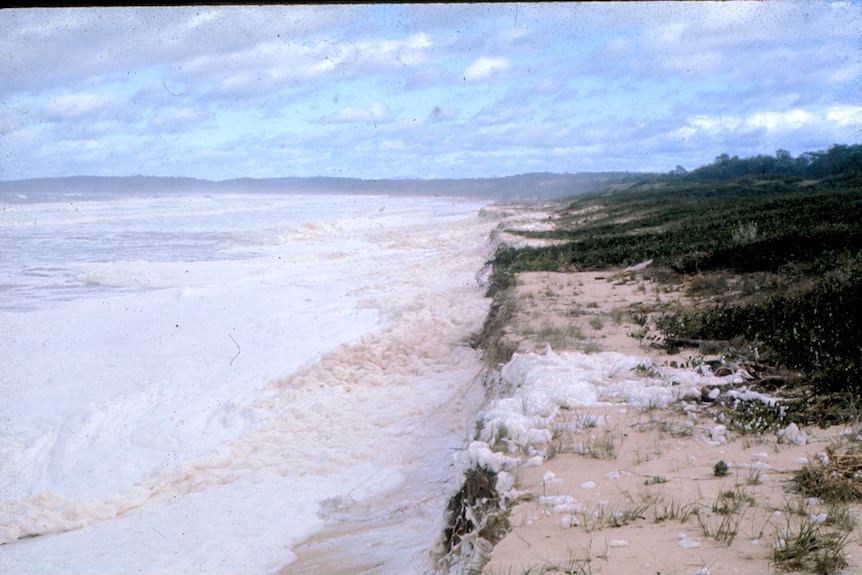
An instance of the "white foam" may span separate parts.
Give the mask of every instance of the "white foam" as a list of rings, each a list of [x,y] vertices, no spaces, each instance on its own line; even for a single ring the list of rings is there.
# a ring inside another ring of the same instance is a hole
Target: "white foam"
[[[804,445],[809,441],[804,431],[800,430],[794,423],[790,423],[787,427],[777,432],[779,442],[783,442],[798,445]]]
[[[515,390],[512,396],[499,398],[489,403],[478,417],[482,423],[479,440],[492,444],[501,431],[505,431],[508,439],[527,453],[532,449],[542,450],[550,440],[557,417],[562,409],[619,404],[631,406],[665,406],[691,394],[699,397],[701,386],[725,385],[739,378],[735,374],[719,377],[702,368],[698,371],[656,366],[659,377],[645,378],[638,375],[636,367],[650,363],[648,359],[629,356],[614,352],[588,354],[573,352],[556,353],[549,349],[543,354],[530,353],[514,355],[501,371],[502,387]],[[724,439],[725,427],[703,430],[710,435],[709,441],[717,445]]]
[[[116,573],[133,565],[147,572],[269,573],[293,560],[292,547],[323,527],[326,519],[359,520],[389,537],[394,545],[366,552],[395,572],[417,564],[435,535],[453,469],[449,466],[451,450],[461,447],[481,399],[479,355],[465,343],[481,326],[489,303],[473,277],[485,258],[484,243],[490,228],[475,216],[479,205],[446,199],[223,195],[215,199],[193,196],[77,202],[78,212],[61,203],[9,205],[9,234],[19,252],[0,261],[4,277],[16,275],[0,313],[5,345],[0,370],[0,520],[0,571],[12,573]]]
[[[687,538],[686,536],[678,537],[678,546],[683,549],[690,549],[700,547],[702,541]]]

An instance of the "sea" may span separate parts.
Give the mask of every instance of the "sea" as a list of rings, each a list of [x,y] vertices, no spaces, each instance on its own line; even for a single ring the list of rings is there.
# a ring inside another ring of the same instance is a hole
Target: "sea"
[[[253,193],[129,193],[123,190],[91,196],[58,189],[46,194],[6,193],[0,205],[0,574],[96,574],[277,573],[293,564],[297,545],[334,527],[352,527],[353,554],[380,573],[422,573],[431,571],[429,558],[443,527],[445,505],[460,480],[452,457],[470,441],[483,400],[481,359],[470,340],[481,328],[490,303],[477,276],[489,256],[488,237],[496,222],[480,216],[482,202],[457,198]]]

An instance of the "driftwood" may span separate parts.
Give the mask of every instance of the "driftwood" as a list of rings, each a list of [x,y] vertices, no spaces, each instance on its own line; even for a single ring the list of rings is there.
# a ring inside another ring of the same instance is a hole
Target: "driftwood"
[[[706,345],[711,345],[721,347],[726,347],[730,346],[730,340],[712,340],[700,339],[678,338],[671,338],[666,340],[666,345],[673,345],[685,347],[700,347]]]
[[[789,376],[781,375],[758,375],[756,378],[757,383],[773,387],[783,385],[789,383],[791,378]]]

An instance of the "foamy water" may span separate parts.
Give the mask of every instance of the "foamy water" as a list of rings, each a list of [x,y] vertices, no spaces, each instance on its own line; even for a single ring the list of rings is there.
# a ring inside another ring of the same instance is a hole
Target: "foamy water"
[[[474,276],[484,263],[487,236],[494,223],[478,218],[479,203],[442,198],[243,195],[87,198],[58,196],[47,203],[24,198],[4,203],[0,219],[0,319],[0,542],[0,573],[270,573],[294,560],[293,547],[332,521],[357,522],[371,532],[378,524],[394,544],[373,553],[385,572],[420,571],[438,529],[455,474],[451,454],[465,445],[480,407],[479,356],[465,341],[480,328],[489,304]]]

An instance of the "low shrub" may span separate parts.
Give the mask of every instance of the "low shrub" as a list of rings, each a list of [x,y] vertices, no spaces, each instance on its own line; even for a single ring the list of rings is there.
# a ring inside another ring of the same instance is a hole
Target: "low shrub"
[[[798,295],[769,295],[765,301],[738,305],[722,304],[699,309],[689,309],[662,315],[655,320],[657,328],[667,340],[731,340],[740,336],[749,342],[759,342],[774,353],[774,358],[781,366],[803,372],[814,384],[819,393],[858,393],[862,385],[862,266],[855,264],[852,268],[838,270],[823,277],[810,289]]]

